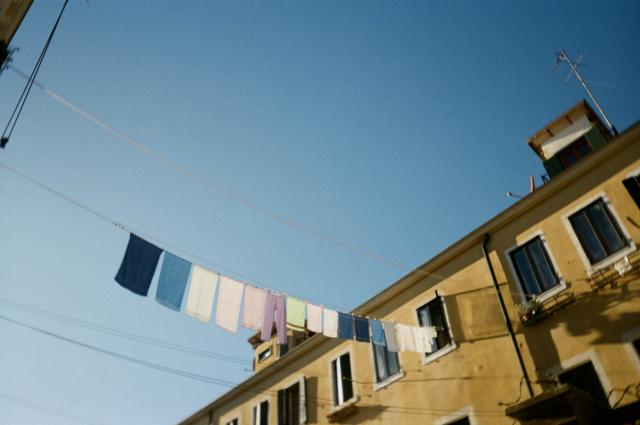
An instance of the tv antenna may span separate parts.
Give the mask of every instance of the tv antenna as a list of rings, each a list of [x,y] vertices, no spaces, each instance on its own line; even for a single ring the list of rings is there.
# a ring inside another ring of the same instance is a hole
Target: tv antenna
[[[578,67],[582,58],[582,53],[576,62],[573,62],[564,49],[561,49],[556,55],[556,60],[555,67],[557,67],[560,63],[565,62],[570,66],[570,72],[565,80],[566,82],[573,73],[576,77],[587,93],[593,102],[603,118],[606,124],[615,136],[618,134],[617,129],[612,125],[603,109],[598,102],[588,86],[577,70]]]

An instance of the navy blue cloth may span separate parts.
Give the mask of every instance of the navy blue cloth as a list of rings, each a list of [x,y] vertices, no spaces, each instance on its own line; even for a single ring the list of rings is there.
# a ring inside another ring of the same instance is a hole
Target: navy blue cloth
[[[359,317],[355,317],[354,322],[355,320],[355,340],[362,342],[370,342],[369,321],[367,318]]]
[[[342,339],[353,339],[354,335],[354,318],[349,314],[338,312],[338,337]]]
[[[386,346],[384,331],[382,325],[382,324],[379,320],[372,319],[370,322],[371,333],[371,337],[373,344],[381,346]]]
[[[147,296],[149,287],[157,266],[159,258],[163,250],[131,233],[125,254],[115,279],[123,287],[139,295]]]
[[[180,311],[191,268],[191,263],[183,259],[168,252],[165,252],[163,263],[158,282],[158,286],[156,294],[156,301],[168,308],[176,311]]]

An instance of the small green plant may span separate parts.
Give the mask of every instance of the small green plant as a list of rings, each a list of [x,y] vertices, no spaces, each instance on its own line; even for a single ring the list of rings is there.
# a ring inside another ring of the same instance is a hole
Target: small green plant
[[[542,311],[542,303],[535,298],[532,298],[530,301],[521,303],[517,305],[518,312],[522,321],[525,322],[529,320],[534,316],[538,314]]]

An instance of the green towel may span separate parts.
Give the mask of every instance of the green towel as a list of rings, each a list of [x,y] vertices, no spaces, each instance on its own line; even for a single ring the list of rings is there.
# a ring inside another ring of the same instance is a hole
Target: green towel
[[[286,314],[286,320],[288,328],[296,331],[304,331],[305,327],[305,319],[306,303],[303,301],[293,297],[287,297]]]

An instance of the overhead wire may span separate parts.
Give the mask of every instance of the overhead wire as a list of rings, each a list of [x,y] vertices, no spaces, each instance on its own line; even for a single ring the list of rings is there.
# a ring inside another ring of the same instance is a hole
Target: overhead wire
[[[14,130],[34,83],[54,35],[57,28],[69,1],[65,0],[57,18],[44,45],[39,57],[31,73],[15,107],[14,108],[0,139],[0,148],[4,148],[8,142]]]
[[[163,365],[116,352],[109,350],[52,332],[0,314],[0,319],[12,324],[42,334],[64,342],[141,366],[190,379],[229,388],[234,388],[241,384],[230,381],[199,374]],[[425,415],[439,415],[455,411],[451,409],[423,408],[419,407],[391,406],[387,406],[360,404],[359,408],[378,410],[382,409],[391,413],[401,413]],[[277,391],[264,388],[251,387],[245,390],[247,393],[259,395],[270,395],[275,396]],[[505,415],[499,410],[477,410],[476,415],[483,416],[502,417]],[[331,406],[332,399],[319,397],[306,397],[317,401],[318,406],[325,407]]]
[[[199,356],[246,366],[251,364],[250,361],[236,357],[174,343],[160,339],[152,338],[106,326],[39,308],[19,303],[15,301],[0,297],[0,305],[49,319],[113,336],[155,346]]]

